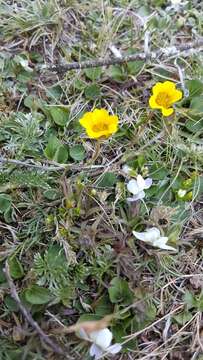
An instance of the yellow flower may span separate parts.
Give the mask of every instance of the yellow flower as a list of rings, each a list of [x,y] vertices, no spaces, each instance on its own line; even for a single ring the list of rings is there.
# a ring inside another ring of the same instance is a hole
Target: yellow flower
[[[85,113],[83,117],[79,120],[80,124],[86,129],[86,132],[89,137],[89,138],[98,139],[103,137],[107,137],[106,138],[110,136],[118,130],[118,117],[115,115],[109,115],[107,111],[104,109],[96,109],[91,112],[89,112]]]
[[[163,116],[170,116],[174,111],[173,107],[172,106],[175,102],[179,101],[182,97],[182,93],[181,91],[176,89],[176,84],[170,81],[166,81],[162,83],[160,82],[153,86],[152,91],[152,95],[149,100],[149,104],[152,109],[160,109],[162,112]]]

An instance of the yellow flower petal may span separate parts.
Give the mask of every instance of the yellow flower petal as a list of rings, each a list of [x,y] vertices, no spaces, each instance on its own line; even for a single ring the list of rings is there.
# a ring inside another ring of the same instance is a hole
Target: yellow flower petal
[[[172,91],[176,90],[176,84],[174,82],[168,81],[164,81],[166,82],[162,83],[162,92],[163,90],[168,91]]]
[[[172,101],[175,102],[176,102],[182,99],[183,93],[182,95],[182,91],[178,90],[175,90],[172,95],[171,98],[172,96]]]
[[[153,109],[161,109],[163,115],[165,116],[169,116],[175,111],[172,107],[173,104],[181,99],[183,95],[181,91],[176,89],[176,85],[174,82],[168,81],[162,82],[164,83],[159,82],[155,85],[153,86],[152,91],[152,95],[149,100],[149,106]]]
[[[163,108],[161,109],[162,111],[163,116],[170,116],[174,111],[174,109],[172,108]]]
[[[88,127],[92,120],[92,113],[90,112],[86,112],[88,113],[85,113],[81,119],[79,121],[81,126],[85,127],[84,128]]]
[[[104,109],[96,109],[91,112],[86,113],[79,121],[82,127],[83,126],[86,130],[86,132],[89,138],[93,138],[97,139],[103,137],[108,137],[110,136],[118,130],[118,117],[115,115],[109,115],[107,111]]]
[[[163,107],[159,105],[156,103],[156,96],[154,95],[152,95],[149,100],[149,104],[152,109],[160,109]]]
[[[164,83],[158,82],[157,84],[153,86],[152,91],[153,95],[155,95],[156,96],[161,90],[162,92],[162,84]]]

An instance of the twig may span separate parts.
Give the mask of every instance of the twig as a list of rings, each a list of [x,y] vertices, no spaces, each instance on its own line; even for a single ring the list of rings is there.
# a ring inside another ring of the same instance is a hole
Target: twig
[[[147,60],[151,58],[152,60],[157,58],[164,57],[182,55],[181,53],[188,50],[193,50],[196,48],[200,48],[203,44],[203,38],[195,42],[167,48],[152,52],[146,56],[145,52],[123,56],[120,58],[114,58],[100,59],[83,61],[79,63],[78,62],[74,62],[67,64],[63,65],[63,64],[48,66],[50,65],[44,65],[38,68],[41,71],[47,71],[45,70],[54,71],[59,73],[64,72],[75,69],[94,68],[92,67],[106,66],[125,63],[137,60]]]
[[[1,157],[0,158],[0,164],[12,164],[17,165],[23,167],[28,167],[35,168],[40,170],[49,171],[55,171],[64,170],[66,167],[66,165],[51,166],[41,165],[33,164],[26,162],[25,162],[18,160]]]
[[[66,355],[64,351],[56,344],[51,340],[47,334],[45,334],[36,321],[34,321],[30,313],[23,305],[19,297],[15,286],[11,277],[8,263],[7,261],[4,270],[4,272],[10,288],[12,298],[15,300],[18,305],[20,310],[28,322],[36,331],[40,337],[46,344],[50,346],[50,347],[55,353],[63,355]]]

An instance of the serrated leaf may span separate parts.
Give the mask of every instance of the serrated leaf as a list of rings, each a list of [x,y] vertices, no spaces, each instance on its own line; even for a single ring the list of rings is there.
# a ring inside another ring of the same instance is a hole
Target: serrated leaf
[[[44,304],[48,303],[51,299],[51,295],[49,290],[47,288],[41,287],[37,285],[32,285],[31,287],[25,290],[25,299],[31,304]]]
[[[190,320],[191,320],[192,316],[193,316],[190,312],[186,311],[184,311],[178,314],[173,316],[173,318],[178,324],[183,326],[184,325]]]
[[[22,265],[19,260],[15,257],[11,257],[13,258],[10,258],[8,264],[9,262],[9,266],[11,277],[15,279],[19,279],[23,277],[24,275],[24,271]]]
[[[188,309],[192,308],[197,306],[197,303],[195,298],[193,294],[187,290],[184,295],[183,299],[186,304]]]
[[[54,121],[57,125],[64,126],[69,122],[69,110],[66,108],[57,106],[53,106],[49,108],[50,113]]]
[[[50,268],[53,267],[56,269],[59,268],[60,271],[60,267],[63,267],[65,262],[66,262],[66,259],[63,248],[62,248],[58,245],[51,245],[48,249],[46,255],[46,259],[48,264]]]
[[[85,157],[85,150],[83,146],[81,145],[75,145],[71,147],[70,148],[69,152],[72,159],[76,161],[82,161]]]

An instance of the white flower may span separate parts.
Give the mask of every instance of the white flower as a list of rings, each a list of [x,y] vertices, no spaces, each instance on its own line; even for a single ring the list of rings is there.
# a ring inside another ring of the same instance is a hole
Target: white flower
[[[186,195],[187,191],[183,189],[179,189],[177,195],[178,193],[178,197],[181,198],[182,198]]]
[[[181,4],[182,0],[171,0],[172,5],[177,5]]]
[[[150,244],[155,247],[157,247],[161,249],[168,250],[176,251],[176,249],[171,246],[167,245],[168,237],[161,236],[159,228],[153,227],[149,229],[148,229],[144,232],[139,232],[133,231],[133,235],[138,239],[145,242]]]
[[[107,352],[111,354],[115,354],[119,352],[121,350],[121,346],[122,345],[118,344],[111,345],[112,340],[113,336],[112,332],[107,328],[104,328],[104,329],[87,333],[84,329],[80,329],[79,336],[85,340],[92,342],[92,344],[90,348],[90,354],[92,357],[93,355],[95,360],[99,359],[103,354],[103,353]]]
[[[125,174],[130,175],[130,174],[133,169],[126,164],[124,166],[123,164],[122,170]]]
[[[127,200],[132,202],[137,200],[142,199],[145,197],[145,193],[144,190],[150,188],[152,184],[152,180],[151,178],[147,178],[145,181],[141,175],[137,175],[137,180],[133,179],[128,182],[127,187],[128,191],[132,193],[133,195],[133,197],[131,198],[127,198]]]

